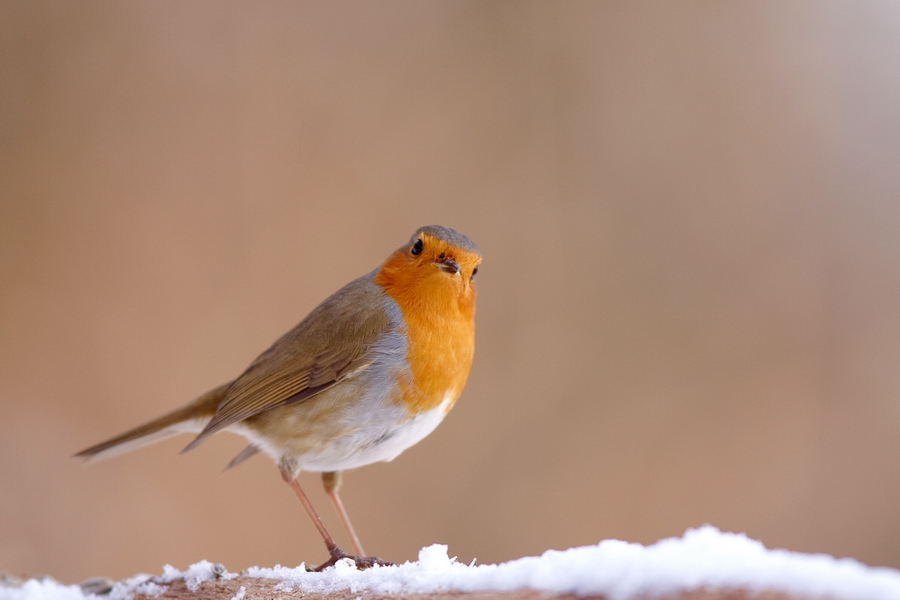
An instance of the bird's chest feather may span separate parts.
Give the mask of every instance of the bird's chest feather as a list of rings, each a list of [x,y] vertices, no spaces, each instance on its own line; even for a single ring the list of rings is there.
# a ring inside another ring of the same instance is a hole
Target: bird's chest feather
[[[406,341],[406,369],[397,375],[397,388],[391,399],[393,403],[405,406],[410,416],[440,408],[445,412],[449,410],[462,391],[470,370],[474,353],[474,297],[461,296],[453,289],[431,289],[421,286],[410,294],[389,286],[385,290],[396,303],[402,315],[398,331]]]
[[[408,376],[400,377],[399,388],[402,400],[411,414],[433,410],[443,404],[444,413],[449,410],[462,391],[471,367],[474,350],[474,327],[472,321],[445,315],[439,319],[418,315],[406,315]]]

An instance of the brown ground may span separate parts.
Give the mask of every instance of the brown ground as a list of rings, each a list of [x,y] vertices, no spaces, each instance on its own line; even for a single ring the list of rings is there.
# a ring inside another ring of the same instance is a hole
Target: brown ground
[[[158,597],[136,595],[134,600],[229,600],[237,594],[242,586],[245,590],[243,600],[450,600],[605,600],[605,596],[577,596],[570,594],[556,594],[531,590],[524,590],[509,592],[438,592],[426,594],[397,594],[389,595],[344,591],[327,594],[309,593],[276,589],[279,581],[241,576],[235,579],[204,582],[193,592],[188,590],[183,580],[177,580],[171,583],[167,591]],[[772,592],[753,594],[743,590],[694,590],[660,598],[664,600],[801,600],[801,597]]]

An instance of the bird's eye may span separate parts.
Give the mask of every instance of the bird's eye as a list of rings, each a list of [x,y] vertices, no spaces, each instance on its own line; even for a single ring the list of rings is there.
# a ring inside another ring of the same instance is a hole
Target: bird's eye
[[[422,252],[423,248],[423,243],[421,239],[417,239],[413,246],[411,250],[411,254],[415,256],[415,255],[419,255]]]
[[[473,270],[470,279],[474,279],[474,278],[478,271],[478,267],[476,266]]]

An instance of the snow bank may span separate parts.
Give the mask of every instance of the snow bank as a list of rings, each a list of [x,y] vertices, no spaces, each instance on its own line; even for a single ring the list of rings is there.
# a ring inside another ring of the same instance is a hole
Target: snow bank
[[[249,568],[248,576],[280,580],[279,588],[325,593],[342,590],[382,594],[448,591],[509,591],[526,588],[550,592],[605,596],[612,600],[627,600],[639,595],[660,596],[698,588],[743,589],[752,593],[768,590],[804,597],[830,597],[843,600],[900,600],[900,571],[888,568],[872,568],[852,559],[767,549],[761,543],[740,534],[723,533],[711,526],[688,530],[682,538],[663,539],[649,547],[610,539],[595,545],[560,551],[551,550],[538,557],[527,557],[496,565],[464,565],[447,556],[447,546],[435,545],[421,549],[418,562],[359,571],[347,560],[321,573],[307,573],[303,567]],[[135,591],[151,595],[163,592],[165,584],[182,577],[193,590],[203,581],[238,577],[204,560],[181,573],[168,565],[160,578],[138,577],[118,583],[108,597],[112,600],[127,600]],[[20,586],[0,586],[0,600],[83,600],[100,598],[84,594],[79,586],[65,586],[50,580],[31,580]]]

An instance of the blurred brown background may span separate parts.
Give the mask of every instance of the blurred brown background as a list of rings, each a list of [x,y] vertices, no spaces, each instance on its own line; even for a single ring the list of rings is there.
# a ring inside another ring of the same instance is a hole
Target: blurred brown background
[[[455,227],[478,241],[486,259],[479,275],[478,351],[470,383],[453,413],[433,435],[395,461],[348,473],[344,498],[368,549],[392,560],[414,559],[420,546],[440,541],[463,561],[493,562],[613,537],[647,544],[708,522],[779,547],[824,552],[900,568],[900,9],[895,2],[614,3],[586,2],[43,2],[10,0],[0,6],[0,570],[74,582],[93,575],[125,576],[208,559],[239,568],[323,560],[324,548],[300,506],[265,457],[222,475],[221,469],[244,444],[237,436],[221,435],[180,457],[186,437],[87,467],[70,454],[186,402],[233,376],[333,290],[374,267],[423,223]],[[312,473],[303,480],[329,524],[339,529]]]

